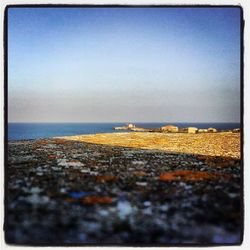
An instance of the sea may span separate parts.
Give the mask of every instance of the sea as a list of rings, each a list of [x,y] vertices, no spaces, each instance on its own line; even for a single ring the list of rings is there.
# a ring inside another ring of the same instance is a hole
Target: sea
[[[47,138],[59,136],[65,136],[86,134],[107,133],[127,132],[129,131],[114,130],[114,127],[127,125],[125,123],[8,123],[8,140],[23,140],[32,139]],[[240,128],[240,123],[174,123],[170,122],[158,123],[144,123],[136,122],[132,123],[139,127],[150,128],[158,128],[163,126],[169,124],[177,126],[181,128],[189,127],[206,128],[213,127],[219,130],[224,130],[229,129]]]

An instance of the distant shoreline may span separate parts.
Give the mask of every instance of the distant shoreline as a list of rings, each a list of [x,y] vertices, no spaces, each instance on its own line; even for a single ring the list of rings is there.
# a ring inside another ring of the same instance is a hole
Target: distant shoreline
[[[49,138],[59,136],[70,136],[86,134],[107,133],[120,132],[118,131],[114,131],[113,127],[123,126],[127,123],[9,123],[7,127],[7,132],[8,140],[21,140],[30,139]],[[205,128],[213,127],[219,130],[223,129],[224,130],[228,129],[232,129],[241,127],[241,124],[237,123],[175,123],[134,123],[136,127],[149,128],[157,128],[170,124],[177,126],[180,128],[190,127]]]

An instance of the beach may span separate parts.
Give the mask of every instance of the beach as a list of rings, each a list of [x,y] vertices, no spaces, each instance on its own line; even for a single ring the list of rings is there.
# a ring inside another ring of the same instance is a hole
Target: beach
[[[143,133],[131,132],[73,136],[44,139],[12,141],[8,141],[7,192],[7,200],[6,239],[8,243],[31,244],[51,244],[138,245],[156,244],[161,245],[190,244],[240,244],[242,235],[241,228],[242,218],[240,133],[203,133],[197,134],[175,133]]]

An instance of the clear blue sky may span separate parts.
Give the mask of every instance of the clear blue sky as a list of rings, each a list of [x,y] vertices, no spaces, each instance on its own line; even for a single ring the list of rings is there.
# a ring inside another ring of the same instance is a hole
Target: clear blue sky
[[[238,122],[240,118],[240,8],[234,8],[56,8],[9,8],[8,13],[8,105],[10,122],[91,122],[139,121],[160,122],[164,121],[175,122]]]

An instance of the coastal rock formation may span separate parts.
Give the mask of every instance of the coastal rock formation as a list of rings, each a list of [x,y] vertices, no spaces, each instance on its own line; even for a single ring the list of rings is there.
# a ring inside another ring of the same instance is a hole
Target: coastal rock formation
[[[120,126],[122,127],[115,127],[112,129],[117,130],[127,130],[129,129],[125,126]]]
[[[150,130],[150,129],[138,127],[134,127],[130,129],[131,131],[140,132],[149,132]]]

